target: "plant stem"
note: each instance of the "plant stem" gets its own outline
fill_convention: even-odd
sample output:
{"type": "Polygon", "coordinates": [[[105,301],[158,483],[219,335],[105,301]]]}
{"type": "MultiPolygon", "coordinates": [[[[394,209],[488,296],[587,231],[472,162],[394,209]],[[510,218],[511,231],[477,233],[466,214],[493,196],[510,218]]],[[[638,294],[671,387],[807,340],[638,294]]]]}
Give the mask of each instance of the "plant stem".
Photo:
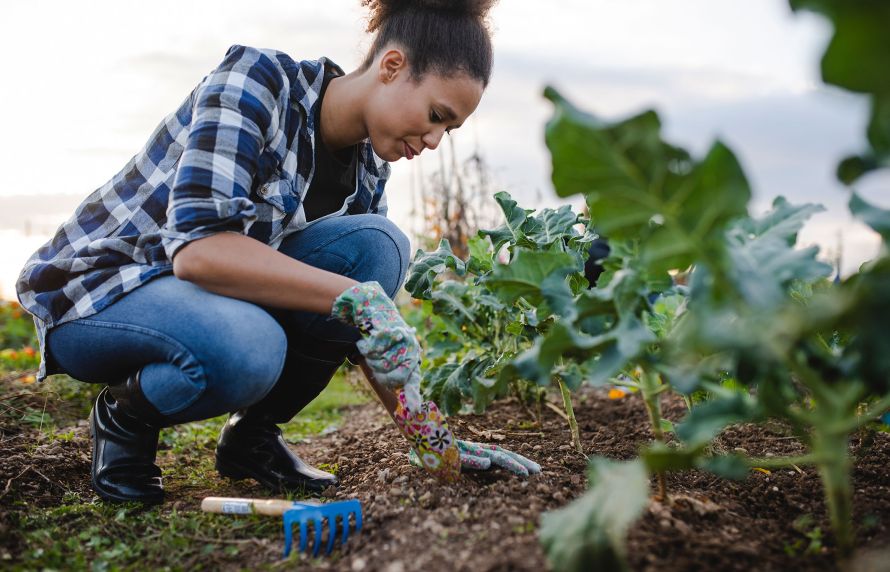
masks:
{"type": "Polygon", "coordinates": [[[534,423],[538,423],[539,419],[535,417],[533,412],[529,408],[526,402],[526,398],[519,386],[518,381],[512,380],[510,385],[523,411],[534,423]]]}
{"type": "Polygon", "coordinates": [[[569,389],[559,377],[555,377],[562,395],[564,407],[567,415],[572,438],[573,445],[577,452],[583,454],[583,450],[580,439],[579,431],[571,400],[571,395],[569,389]]]}
{"type": "MultiPolygon", "coordinates": [[[[661,427],[662,419],[659,396],[663,389],[661,381],[657,374],[653,374],[643,371],[640,377],[640,388],[644,403],[648,413],[653,434],[655,440],[662,443],[665,443],[664,434],[661,427]]],[[[658,486],[659,490],[658,495],[662,501],[667,502],[668,497],[665,474],[662,470],[657,473],[658,486]]]]}
{"type": "Polygon", "coordinates": [[[848,434],[841,435],[821,432],[816,426],[813,437],[813,448],[816,455],[824,458],[818,466],[822,480],[828,506],[831,523],[836,537],[839,561],[846,559],[852,551],[854,540],[854,533],[852,525],[852,502],[851,461],[849,451],[848,434]]]}
{"type": "Polygon", "coordinates": [[[795,466],[806,465],[814,465],[819,463],[821,459],[813,454],[808,454],[795,457],[782,457],[748,458],[744,461],[752,468],[777,469],[795,466]]]}

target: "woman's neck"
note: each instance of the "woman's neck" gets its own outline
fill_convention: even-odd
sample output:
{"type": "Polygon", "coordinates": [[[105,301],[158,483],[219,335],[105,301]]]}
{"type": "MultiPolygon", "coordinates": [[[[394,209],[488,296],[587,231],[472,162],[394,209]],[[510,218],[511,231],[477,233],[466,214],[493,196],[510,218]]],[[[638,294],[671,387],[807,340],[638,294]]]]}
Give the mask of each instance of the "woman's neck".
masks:
{"type": "Polygon", "coordinates": [[[367,138],[368,134],[364,123],[362,103],[368,88],[366,75],[353,72],[347,75],[332,79],[328,86],[321,104],[321,130],[320,134],[323,142],[329,150],[336,151],[353,145],[367,138]]]}

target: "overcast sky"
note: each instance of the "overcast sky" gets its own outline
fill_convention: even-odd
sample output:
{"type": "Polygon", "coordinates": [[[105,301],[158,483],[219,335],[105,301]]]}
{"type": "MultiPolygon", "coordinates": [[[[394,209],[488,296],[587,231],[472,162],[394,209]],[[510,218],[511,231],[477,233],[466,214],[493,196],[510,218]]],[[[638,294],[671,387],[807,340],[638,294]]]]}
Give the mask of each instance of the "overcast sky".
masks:
{"type": "MultiPolygon", "coordinates": [[[[846,191],[833,180],[836,160],[862,145],[866,106],[861,99],[820,85],[817,60],[830,33],[826,23],[814,15],[792,16],[785,0],[502,0],[492,14],[496,55],[494,77],[475,116],[453,138],[461,156],[478,146],[494,169],[498,187],[508,190],[526,206],[558,205],[549,180],[549,157],[543,143],[543,126],[552,110],[539,94],[551,82],[586,110],[615,120],[650,107],[660,112],[668,139],[700,154],[718,137],[738,153],[756,190],[752,211],[761,213],[778,193],[794,201],[821,202],[829,208],[805,229],[800,242],[835,249],[842,232],[846,272],[876,253],[877,238],[845,213],[846,191]]],[[[142,145],[161,118],[174,109],[235,43],[279,49],[298,59],[331,58],[348,71],[357,66],[368,43],[359,0],[237,2],[230,0],[141,3],[117,0],[66,2],[60,0],[9,3],[0,22],[0,48],[6,54],[0,101],[5,136],[0,145],[0,297],[13,297],[13,282],[23,262],[73,210],[80,200],[115,174],[142,145]]],[[[394,176],[388,186],[392,219],[411,230],[409,181],[418,161],[394,163],[394,176]]],[[[870,180],[861,189],[872,200],[888,202],[876,193],[880,181],[870,180]]],[[[428,175],[439,165],[435,153],[424,153],[422,169],[428,175]]]]}

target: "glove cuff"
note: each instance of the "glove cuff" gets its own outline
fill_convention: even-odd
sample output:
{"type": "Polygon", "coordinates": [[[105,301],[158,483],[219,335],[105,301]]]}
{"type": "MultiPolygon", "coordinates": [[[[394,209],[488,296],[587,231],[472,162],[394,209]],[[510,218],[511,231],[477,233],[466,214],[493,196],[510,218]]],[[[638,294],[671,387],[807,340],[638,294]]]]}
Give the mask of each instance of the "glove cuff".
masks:
{"type": "Polygon", "coordinates": [[[371,314],[380,307],[379,302],[381,298],[389,300],[379,283],[375,281],[371,281],[353,285],[343,292],[334,300],[331,315],[336,318],[346,323],[357,326],[363,333],[371,330],[371,314]]]}

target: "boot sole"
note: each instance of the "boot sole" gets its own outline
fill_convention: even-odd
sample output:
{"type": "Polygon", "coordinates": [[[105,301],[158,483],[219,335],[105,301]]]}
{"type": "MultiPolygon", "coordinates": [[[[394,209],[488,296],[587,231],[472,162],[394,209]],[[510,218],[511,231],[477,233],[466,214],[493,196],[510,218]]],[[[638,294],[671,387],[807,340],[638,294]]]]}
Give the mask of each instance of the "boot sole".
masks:
{"type": "Polygon", "coordinates": [[[253,479],[265,487],[277,493],[290,492],[311,492],[320,493],[324,491],[327,487],[332,485],[337,486],[340,482],[327,484],[313,484],[309,482],[304,482],[294,486],[286,486],[277,480],[273,481],[262,477],[245,467],[236,463],[222,460],[217,456],[215,465],[218,472],[223,477],[235,480],[253,479]]]}
{"type": "Polygon", "coordinates": [[[127,497],[108,492],[102,489],[98,484],[95,478],[95,471],[92,466],[97,454],[97,440],[96,438],[94,405],[90,412],[88,420],[88,425],[92,443],[91,472],[91,484],[94,491],[100,498],[106,501],[118,503],[137,502],[147,505],[153,505],[162,504],[164,500],[164,495],[162,491],[159,495],[151,496],[135,497],[127,497]]]}

